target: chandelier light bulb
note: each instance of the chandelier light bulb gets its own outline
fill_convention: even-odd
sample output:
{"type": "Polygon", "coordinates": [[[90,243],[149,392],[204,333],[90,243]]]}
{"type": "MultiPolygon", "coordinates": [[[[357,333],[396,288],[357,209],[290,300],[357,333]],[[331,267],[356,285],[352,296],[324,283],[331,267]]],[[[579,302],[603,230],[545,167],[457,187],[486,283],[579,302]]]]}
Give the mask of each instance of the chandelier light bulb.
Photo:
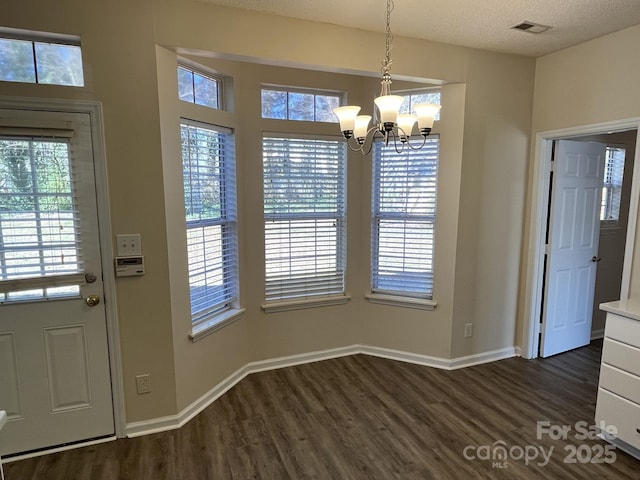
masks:
{"type": "Polygon", "coordinates": [[[422,134],[430,132],[433,126],[434,121],[437,114],[440,110],[441,106],[437,104],[422,103],[414,106],[414,109],[417,115],[418,121],[418,126],[422,134]]]}
{"type": "Polygon", "coordinates": [[[406,141],[408,137],[410,137],[412,133],[413,127],[417,120],[417,116],[412,114],[398,114],[397,116],[398,134],[402,141],[406,141]]]}
{"type": "Polygon", "coordinates": [[[343,133],[346,138],[351,138],[355,125],[355,121],[361,107],[357,106],[342,106],[344,107],[339,107],[333,110],[338,118],[340,125],[340,129],[343,133]]]}
{"type": "Polygon", "coordinates": [[[404,100],[403,96],[395,95],[385,95],[376,98],[374,101],[380,114],[380,121],[387,130],[389,126],[393,127],[396,122],[396,120],[400,107],[404,100]]]}
{"type": "Polygon", "coordinates": [[[354,136],[359,143],[363,143],[367,135],[370,121],[371,121],[372,117],[368,115],[358,115],[355,120],[354,136]]]}

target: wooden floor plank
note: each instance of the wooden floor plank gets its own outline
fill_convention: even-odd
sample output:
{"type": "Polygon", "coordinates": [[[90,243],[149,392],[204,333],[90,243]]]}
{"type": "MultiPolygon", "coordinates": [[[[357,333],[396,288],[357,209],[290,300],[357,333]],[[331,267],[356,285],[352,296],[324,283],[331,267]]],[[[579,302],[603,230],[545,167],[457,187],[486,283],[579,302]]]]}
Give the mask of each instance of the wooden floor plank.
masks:
{"type": "Polygon", "coordinates": [[[249,375],[180,430],[112,442],[5,464],[6,480],[248,480],[330,480],[523,479],[640,479],[640,462],[617,450],[615,463],[564,463],[569,451],[585,444],[589,452],[606,444],[599,440],[579,440],[572,431],[566,439],[537,438],[537,421],[548,421],[553,425],[574,425],[581,420],[593,424],[602,342],[550,358],[529,361],[515,358],[454,371],[446,371],[364,355],[357,355],[249,375]],[[510,457],[501,469],[488,460],[465,458],[465,451],[478,453],[481,447],[491,448],[499,444],[508,447],[554,449],[547,465],[510,457]]]}

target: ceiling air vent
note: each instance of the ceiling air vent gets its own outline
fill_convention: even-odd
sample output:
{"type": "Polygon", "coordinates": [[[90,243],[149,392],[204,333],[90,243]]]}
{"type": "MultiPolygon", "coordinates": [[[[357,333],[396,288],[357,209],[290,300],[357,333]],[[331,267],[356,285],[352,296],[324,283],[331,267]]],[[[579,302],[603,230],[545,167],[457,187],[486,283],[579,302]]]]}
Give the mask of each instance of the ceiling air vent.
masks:
{"type": "Polygon", "coordinates": [[[526,21],[524,21],[510,28],[534,34],[542,33],[552,28],[553,27],[526,21]]]}

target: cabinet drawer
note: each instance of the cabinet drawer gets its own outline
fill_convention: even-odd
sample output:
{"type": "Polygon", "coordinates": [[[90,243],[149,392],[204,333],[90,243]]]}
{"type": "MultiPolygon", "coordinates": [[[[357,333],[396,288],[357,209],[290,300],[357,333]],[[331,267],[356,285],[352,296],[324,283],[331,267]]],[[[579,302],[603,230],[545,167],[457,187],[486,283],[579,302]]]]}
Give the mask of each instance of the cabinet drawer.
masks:
{"type": "Polygon", "coordinates": [[[619,342],[606,337],[603,344],[602,363],[607,364],[640,376],[640,349],[619,342]]]}
{"type": "Polygon", "coordinates": [[[604,423],[606,427],[614,426],[617,430],[617,438],[636,448],[640,448],[640,405],[629,401],[602,389],[598,389],[598,393],[596,409],[596,424],[604,423]]]}
{"type": "Polygon", "coordinates": [[[640,377],[631,374],[616,368],[603,364],[601,368],[600,379],[599,386],[624,398],[631,401],[640,404],[640,377]]]}
{"type": "Polygon", "coordinates": [[[605,334],[605,338],[610,338],[640,348],[640,321],[631,319],[614,314],[608,312],[606,319],[605,334]]]}

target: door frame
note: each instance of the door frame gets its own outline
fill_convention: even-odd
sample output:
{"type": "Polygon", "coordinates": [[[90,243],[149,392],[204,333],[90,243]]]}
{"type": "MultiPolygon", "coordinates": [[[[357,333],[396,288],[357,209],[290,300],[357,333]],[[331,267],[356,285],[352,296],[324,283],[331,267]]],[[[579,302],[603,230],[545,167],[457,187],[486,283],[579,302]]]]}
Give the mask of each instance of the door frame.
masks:
{"type": "MultiPolygon", "coordinates": [[[[533,157],[533,177],[531,185],[531,207],[528,224],[528,235],[524,238],[528,239],[524,284],[524,300],[521,357],[529,359],[538,358],[540,322],[542,307],[546,234],[549,202],[551,161],[553,142],[557,140],[588,135],[613,133],[637,129],[635,158],[632,177],[631,199],[629,209],[629,217],[625,245],[633,247],[640,204],[640,141],[640,117],[536,133],[533,157]]],[[[633,256],[633,248],[625,248],[620,298],[625,300],[628,296],[633,256]]]]}
{"type": "MultiPolygon", "coordinates": [[[[97,101],[47,99],[0,96],[0,107],[21,110],[89,114],[90,122],[98,214],[99,236],[103,277],[104,299],[111,380],[111,387],[114,418],[115,436],[119,438],[126,436],[125,425],[124,392],[116,301],[115,274],[113,267],[113,247],[109,198],[102,104],[97,101]]],[[[83,444],[74,444],[71,448],[75,448],[83,444]]],[[[49,452],[38,452],[41,454],[49,452]]]]}

